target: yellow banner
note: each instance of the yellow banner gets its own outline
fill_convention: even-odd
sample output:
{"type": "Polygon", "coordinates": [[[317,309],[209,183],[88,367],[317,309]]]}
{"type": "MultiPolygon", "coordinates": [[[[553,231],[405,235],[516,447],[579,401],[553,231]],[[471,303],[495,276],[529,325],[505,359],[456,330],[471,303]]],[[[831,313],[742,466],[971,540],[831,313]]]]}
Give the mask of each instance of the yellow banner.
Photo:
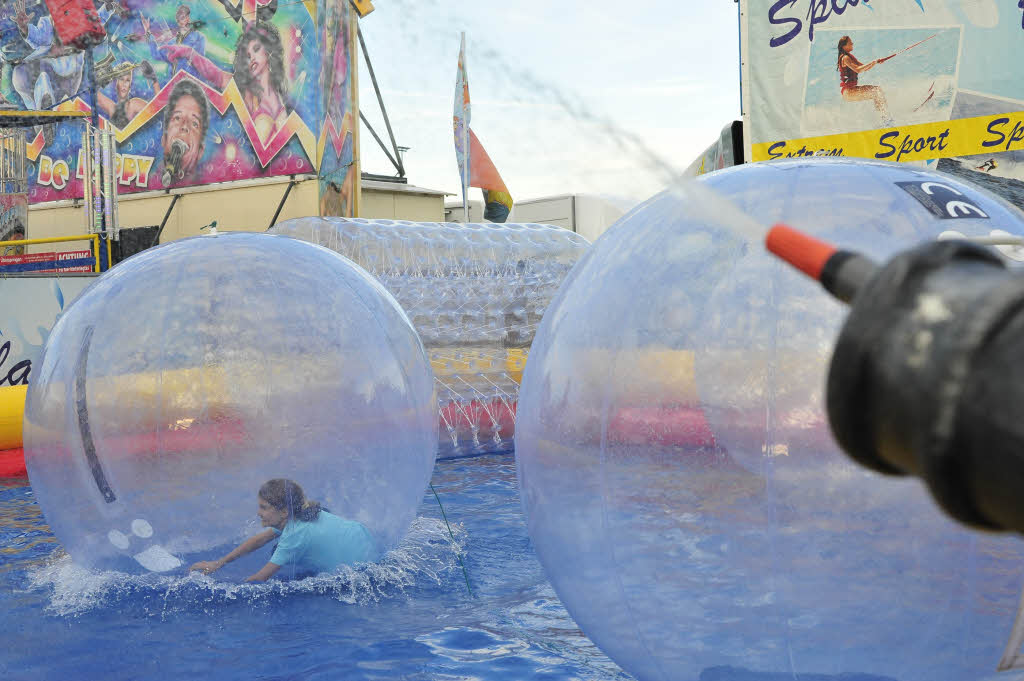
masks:
{"type": "Polygon", "coordinates": [[[844,156],[903,162],[997,153],[1024,149],[1024,111],[857,132],[756,144],[752,145],[752,160],[756,162],[781,158],[811,156],[844,156]]]}

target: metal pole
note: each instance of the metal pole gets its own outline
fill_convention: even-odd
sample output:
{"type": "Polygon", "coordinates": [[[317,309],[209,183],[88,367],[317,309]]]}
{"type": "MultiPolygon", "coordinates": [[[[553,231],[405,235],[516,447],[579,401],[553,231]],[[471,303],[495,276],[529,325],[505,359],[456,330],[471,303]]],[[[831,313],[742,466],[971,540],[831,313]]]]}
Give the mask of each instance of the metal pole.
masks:
{"type": "Polygon", "coordinates": [[[91,118],[92,126],[98,128],[99,124],[98,108],[97,103],[97,90],[95,74],[95,66],[93,52],[93,48],[91,47],[85,50],[84,56],[86,75],[90,96],[91,118]]]}
{"type": "Polygon", "coordinates": [[[93,214],[95,227],[94,229],[95,233],[103,233],[103,228],[101,174],[102,170],[101,161],[101,146],[100,131],[98,127],[92,127],[92,151],[93,193],[91,199],[93,203],[93,214]]]}
{"type": "Polygon", "coordinates": [[[10,156],[8,149],[10,139],[10,135],[5,132],[2,136],[2,149],[0,149],[0,183],[2,183],[2,192],[6,194],[11,190],[7,185],[9,180],[9,172],[10,156]]]}
{"type": "Polygon", "coordinates": [[[100,136],[102,147],[102,179],[104,218],[104,238],[109,242],[113,235],[112,214],[113,212],[111,190],[113,159],[111,153],[111,133],[107,130],[102,130],[100,136]]]}
{"type": "Polygon", "coordinates": [[[117,170],[117,153],[116,136],[112,130],[109,137],[111,146],[112,172],[111,193],[112,209],[111,216],[112,222],[111,229],[113,238],[115,241],[119,240],[119,233],[120,229],[119,220],[119,207],[118,203],[119,195],[119,174],[117,170]]]}
{"type": "Polygon", "coordinates": [[[87,233],[93,234],[95,223],[93,214],[92,191],[91,135],[91,125],[86,121],[82,145],[82,158],[85,166],[83,170],[83,199],[87,233]]]}
{"type": "Polygon", "coordinates": [[[13,188],[8,186],[12,179],[11,167],[12,155],[9,148],[12,140],[11,134],[3,133],[3,148],[0,157],[0,172],[2,175],[3,193],[13,192],[13,188]]]}
{"type": "Polygon", "coordinates": [[[395,164],[400,177],[405,177],[405,172],[401,157],[398,151],[396,142],[385,106],[382,97],[361,31],[357,24],[357,35],[366,63],[368,70],[384,120],[390,139],[395,156],[399,159],[395,164]]]}
{"type": "Polygon", "coordinates": [[[0,242],[3,245],[33,245],[44,244],[61,243],[77,241],[89,241],[97,235],[73,235],[62,237],[53,237],[7,241],[0,242]]]}
{"type": "MultiPolygon", "coordinates": [[[[469,144],[469,133],[470,116],[468,111],[463,123],[462,130],[464,162],[460,178],[464,213],[464,222],[469,224],[469,182],[471,158],[471,152],[469,144]]],[[[463,75],[466,84],[465,87],[468,88],[468,69],[467,60],[465,56],[465,32],[461,32],[461,41],[460,56],[462,59],[463,75]]]]}
{"type": "Polygon", "coordinates": [[[21,192],[27,194],[28,192],[28,183],[25,164],[27,155],[24,151],[26,148],[25,134],[23,130],[19,130],[16,140],[16,147],[18,155],[18,159],[19,175],[21,183],[21,192]]]}
{"type": "Polygon", "coordinates": [[[464,159],[463,174],[461,178],[463,199],[464,217],[464,222],[469,223],[469,182],[471,158],[468,133],[469,128],[468,121],[463,126],[463,139],[464,159]]]}
{"type": "MultiPolygon", "coordinates": [[[[89,46],[84,53],[86,75],[90,96],[91,120],[95,136],[93,141],[94,149],[94,185],[93,189],[96,194],[94,204],[94,219],[96,223],[96,231],[105,240],[109,239],[106,233],[107,226],[104,222],[104,217],[101,204],[102,182],[102,170],[100,160],[103,140],[101,136],[98,103],[95,62],[93,48],[89,46]]],[[[110,267],[109,256],[106,263],[106,270],[110,267]]]]}
{"type": "Polygon", "coordinates": [[[375,139],[382,150],[395,167],[398,172],[404,175],[404,171],[402,168],[401,163],[394,158],[385,146],[383,142],[361,110],[360,113],[360,118],[375,139]]]}
{"type": "Polygon", "coordinates": [[[285,192],[280,201],[268,227],[268,229],[276,224],[277,219],[292,189],[298,182],[292,179],[288,184],[285,192]]]}
{"type": "Polygon", "coordinates": [[[151,247],[156,246],[159,242],[160,237],[167,221],[176,203],[181,195],[179,194],[173,194],[172,200],[162,220],[157,233],[154,238],[150,246],[151,247]]]}

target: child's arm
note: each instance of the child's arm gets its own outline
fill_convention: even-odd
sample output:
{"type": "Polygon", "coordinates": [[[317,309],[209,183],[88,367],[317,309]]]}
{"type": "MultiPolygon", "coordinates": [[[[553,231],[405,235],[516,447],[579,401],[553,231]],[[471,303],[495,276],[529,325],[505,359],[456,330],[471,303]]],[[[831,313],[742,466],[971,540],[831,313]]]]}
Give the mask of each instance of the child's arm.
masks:
{"type": "Polygon", "coordinates": [[[275,574],[280,568],[280,566],[272,562],[267,562],[258,572],[252,575],[245,580],[247,582],[260,582],[265,581],[275,574]]]}
{"type": "Polygon", "coordinates": [[[195,563],[190,567],[190,571],[200,571],[207,575],[212,573],[229,563],[262,547],[275,538],[276,534],[273,529],[268,530],[249,538],[228,554],[220,559],[213,561],[203,561],[195,563]]]}

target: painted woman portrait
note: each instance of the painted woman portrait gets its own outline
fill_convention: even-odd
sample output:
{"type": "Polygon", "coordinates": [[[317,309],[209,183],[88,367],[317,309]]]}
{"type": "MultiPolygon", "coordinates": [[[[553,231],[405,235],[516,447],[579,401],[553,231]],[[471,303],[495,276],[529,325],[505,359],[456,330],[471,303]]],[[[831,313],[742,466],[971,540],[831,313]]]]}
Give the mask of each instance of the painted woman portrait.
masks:
{"type": "Polygon", "coordinates": [[[329,39],[334,37],[334,44],[326,46],[329,51],[324,57],[324,67],[330,79],[328,102],[328,111],[335,116],[339,117],[349,110],[349,34],[349,26],[343,19],[343,14],[336,11],[328,14],[334,21],[327,26],[328,33],[333,32],[334,36],[325,36],[329,39]]]}
{"type": "Polygon", "coordinates": [[[234,77],[254,121],[260,140],[265,141],[287,120],[289,110],[282,41],[278,29],[268,22],[252,22],[247,24],[239,41],[234,58],[234,77]]]}
{"type": "Polygon", "coordinates": [[[346,19],[348,11],[347,5],[332,5],[325,13],[321,36],[323,48],[320,58],[321,73],[320,80],[322,103],[325,116],[343,137],[339,151],[328,143],[321,165],[321,175],[326,181],[320,183],[320,206],[322,215],[354,216],[355,187],[357,167],[353,160],[353,119],[351,87],[349,50],[352,25],[346,19]]]}
{"type": "MultiPolygon", "coordinates": [[[[129,63],[122,63],[119,68],[124,71],[113,80],[113,98],[102,92],[97,92],[97,104],[108,120],[119,128],[123,130],[149,102],[144,98],[133,96],[133,78],[135,67],[129,63]]],[[[159,85],[152,67],[149,62],[143,61],[138,68],[144,78],[149,84],[153,97],[159,90],[159,85]]]]}
{"type": "Polygon", "coordinates": [[[233,62],[233,72],[222,70],[208,58],[183,45],[161,45],[160,50],[166,53],[168,59],[186,58],[204,80],[222,91],[233,77],[242,95],[248,110],[253,119],[260,142],[266,143],[277,129],[284,124],[291,110],[291,106],[288,98],[283,44],[278,29],[271,23],[264,21],[246,23],[237,45],[233,62]]]}

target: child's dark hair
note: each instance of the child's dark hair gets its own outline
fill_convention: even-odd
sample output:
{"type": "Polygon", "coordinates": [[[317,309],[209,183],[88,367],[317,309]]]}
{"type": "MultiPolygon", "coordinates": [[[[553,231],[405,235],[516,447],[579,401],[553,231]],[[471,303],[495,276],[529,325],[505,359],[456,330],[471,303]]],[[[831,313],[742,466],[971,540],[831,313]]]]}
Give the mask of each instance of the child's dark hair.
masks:
{"type": "Polygon", "coordinates": [[[839,40],[838,45],[837,70],[841,70],[842,66],[842,59],[845,54],[843,47],[850,42],[851,38],[847,34],[839,40]]]}
{"type": "Polygon", "coordinates": [[[277,510],[287,510],[289,517],[305,521],[313,521],[317,519],[321,510],[320,502],[306,500],[302,488],[292,480],[279,478],[269,480],[260,487],[258,495],[277,510]]]}

